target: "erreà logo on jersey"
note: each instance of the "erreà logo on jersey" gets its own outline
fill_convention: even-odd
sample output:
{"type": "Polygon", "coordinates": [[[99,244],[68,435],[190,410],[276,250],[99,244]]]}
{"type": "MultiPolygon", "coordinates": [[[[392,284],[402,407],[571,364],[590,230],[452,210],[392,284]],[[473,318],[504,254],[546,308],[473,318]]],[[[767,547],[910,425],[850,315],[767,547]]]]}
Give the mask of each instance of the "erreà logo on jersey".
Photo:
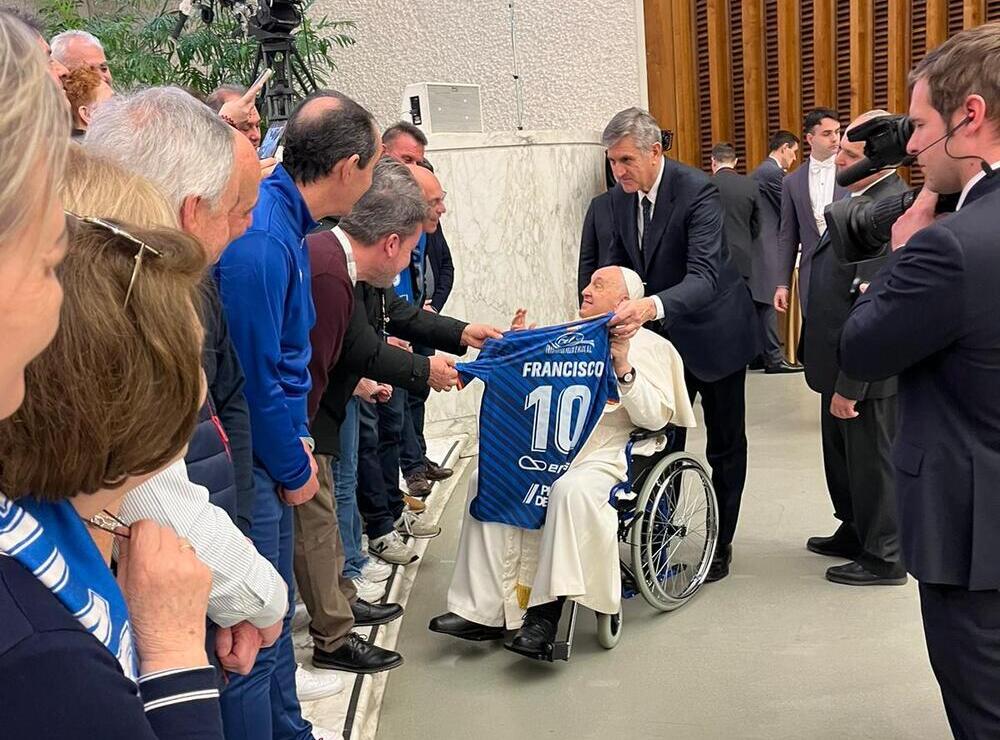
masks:
{"type": "Polygon", "coordinates": [[[583,334],[576,331],[569,331],[548,343],[545,349],[546,354],[563,354],[586,353],[592,351],[595,345],[595,341],[585,339],[583,334]]]}

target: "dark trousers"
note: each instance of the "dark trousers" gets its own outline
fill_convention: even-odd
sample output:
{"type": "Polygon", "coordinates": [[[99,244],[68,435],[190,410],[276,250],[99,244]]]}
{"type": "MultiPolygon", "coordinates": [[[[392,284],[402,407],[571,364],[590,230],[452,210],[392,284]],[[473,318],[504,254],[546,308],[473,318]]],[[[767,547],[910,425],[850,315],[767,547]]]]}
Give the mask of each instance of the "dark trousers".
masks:
{"type": "Polygon", "coordinates": [[[983,740],[1000,738],[1000,659],[1000,591],[969,591],[960,587],[920,583],[919,588],[925,636],[931,664],[939,684],[947,715],[954,737],[958,740],[983,740]]]}
{"type": "MultiPolygon", "coordinates": [[[[711,382],[702,381],[685,369],[685,380],[692,403],[700,394],[705,420],[707,441],[706,457],[712,469],[712,482],[717,500],[719,515],[719,545],[729,545],[734,538],[747,471],[747,440],[745,430],[745,386],[746,370],[743,368],[727,377],[711,382]]],[[[686,429],[678,428],[674,438],[672,450],[684,450],[686,442],[686,429]]]]}
{"type": "Polygon", "coordinates": [[[401,516],[404,504],[397,484],[387,490],[379,450],[379,418],[375,405],[368,403],[359,403],[358,483],[357,493],[359,510],[364,521],[366,532],[371,540],[393,531],[395,521],[401,516]]]}
{"type": "Polygon", "coordinates": [[[391,491],[399,488],[399,473],[401,469],[405,477],[424,468],[423,451],[419,445],[410,412],[410,394],[406,390],[394,387],[392,396],[388,402],[378,406],[379,443],[379,455],[383,471],[386,489],[391,491]]]}
{"type": "Polygon", "coordinates": [[[886,566],[902,575],[898,525],[891,460],[891,446],[895,435],[897,402],[895,397],[859,401],[855,407],[860,416],[849,420],[841,420],[829,413],[832,395],[821,394],[821,434],[825,474],[836,519],[853,524],[864,550],[859,562],[874,572],[887,576],[886,566]]]}
{"type": "Polygon", "coordinates": [[[779,339],[776,311],[771,303],[763,303],[754,301],[758,323],[762,339],[761,346],[763,347],[762,356],[766,367],[772,367],[781,364],[784,360],[780,338],[779,339]]]}
{"type": "MultiPolygon", "coordinates": [[[[425,405],[428,393],[418,394],[408,391],[407,408],[407,417],[409,421],[409,429],[412,435],[412,443],[407,440],[410,450],[404,453],[412,459],[416,457],[415,453],[419,450],[420,465],[426,464],[426,455],[427,447],[424,432],[425,405]]],[[[401,455],[404,465],[406,458],[401,455]]]]}

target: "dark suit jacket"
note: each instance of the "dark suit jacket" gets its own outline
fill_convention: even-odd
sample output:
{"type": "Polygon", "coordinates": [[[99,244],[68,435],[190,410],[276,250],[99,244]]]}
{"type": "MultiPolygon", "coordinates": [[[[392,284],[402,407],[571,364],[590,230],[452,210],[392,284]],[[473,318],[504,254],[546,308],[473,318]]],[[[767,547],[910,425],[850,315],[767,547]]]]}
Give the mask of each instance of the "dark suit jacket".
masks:
{"type": "Polygon", "coordinates": [[[429,358],[387,344],[381,333],[384,327],[392,336],[459,355],[466,351],[460,340],[467,323],[417,308],[397,297],[393,291],[380,289],[360,281],[354,288],[355,308],[352,313],[338,361],[329,374],[329,381],[311,425],[317,453],[339,458],[340,442],[340,426],[344,420],[346,404],[360,379],[365,377],[420,393],[426,391],[429,374],[429,358]]]}
{"type": "Polygon", "coordinates": [[[981,181],[972,189],[962,209],[914,235],[904,247],[894,252],[852,311],[841,336],[841,367],[853,376],[869,381],[899,374],[898,432],[892,449],[904,560],[911,573],[923,583],[956,585],[973,590],[1000,590],[1000,289],[1000,251],[997,247],[996,222],[1000,206],[1000,176],[981,181]]]}
{"type": "Polygon", "coordinates": [[[437,230],[427,235],[426,248],[426,257],[434,276],[434,288],[433,295],[428,298],[437,313],[441,313],[453,287],[454,279],[454,266],[449,246],[439,222],[437,230]]]}
{"type": "Polygon", "coordinates": [[[749,286],[752,270],[753,253],[760,251],[761,217],[757,185],[754,181],[730,168],[723,168],[716,173],[713,180],[719,191],[724,209],[724,232],[728,249],[737,268],[749,286]]]}
{"type": "MultiPolygon", "coordinates": [[[[790,286],[796,258],[801,244],[799,283],[803,314],[807,314],[810,275],[812,258],[821,235],[817,229],[809,193],[809,159],[783,180],[780,230],[775,264],[774,289],[779,285],[790,286]]],[[[837,201],[850,193],[835,183],[833,199],[837,201]]]]}
{"type": "MultiPolygon", "coordinates": [[[[747,287],[730,259],[723,235],[723,211],[718,189],[703,172],[664,158],[664,169],[644,251],[640,251],[638,240],[638,195],[626,193],[619,184],[610,193],[615,230],[607,263],[627,266],[636,271],[647,284],[646,295],[659,295],[666,317],[655,329],[671,340],[682,356],[686,369],[706,383],[718,380],[746,366],[759,350],[759,340],[754,307],[747,287]]],[[[606,228],[600,221],[608,216],[598,212],[595,216],[597,231],[606,228]]]]}
{"type": "MultiPolygon", "coordinates": [[[[849,399],[886,398],[896,394],[896,377],[869,383],[852,378],[840,369],[837,357],[841,332],[856,298],[850,293],[855,278],[868,283],[888,259],[888,250],[879,257],[862,263],[847,264],[840,260],[832,247],[828,234],[824,234],[813,255],[809,297],[810,313],[803,326],[805,378],[810,388],[821,394],[837,393],[849,399]]],[[[875,200],[906,191],[907,185],[894,174],[870,188],[863,196],[875,200]]]]}
{"type": "Polygon", "coordinates": [[[752,296],[756,302],[772,304],[776,285],[772,281],[775,271],[778,235],[780,225],[782,188],[785,172],[775,160],[768,156],[749,176],[757,183],[760,199],[760,216],[761,226],[760,249],[753,253],[752,258],[750,285],[752,296]]]}
{"type": "Polygon", "coordinates": [[[586,213],[582,235],[578,267],[578,293],[582,293],[583,289],[589,284],[592,274],[598,267],[610,264],[608,260],[615,235],[612,208],[611,190],[593,198],[586,213]]]}

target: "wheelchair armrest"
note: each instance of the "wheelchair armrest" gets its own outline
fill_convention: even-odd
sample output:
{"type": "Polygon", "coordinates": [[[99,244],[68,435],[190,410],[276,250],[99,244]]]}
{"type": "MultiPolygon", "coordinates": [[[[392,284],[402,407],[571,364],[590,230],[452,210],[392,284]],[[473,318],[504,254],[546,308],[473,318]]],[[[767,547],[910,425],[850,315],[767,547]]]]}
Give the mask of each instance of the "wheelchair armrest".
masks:
{"type": "Polygon", "coordinates": [[[632,443],[637,442],[658,437],[664,435],[671,436],[673,431],[676,427],[672,424],[668,424],[660,429],[655,430],[637,429],[632,431],[629,438],[632,443]]]}

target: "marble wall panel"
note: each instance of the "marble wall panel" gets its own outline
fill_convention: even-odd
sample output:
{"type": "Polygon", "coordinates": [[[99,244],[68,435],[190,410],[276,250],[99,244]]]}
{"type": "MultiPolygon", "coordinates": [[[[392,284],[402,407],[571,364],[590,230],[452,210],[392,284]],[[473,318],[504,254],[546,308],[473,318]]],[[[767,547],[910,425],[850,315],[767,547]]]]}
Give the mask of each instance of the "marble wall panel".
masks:
{"type": "MultiPolygon", "coordinates": [[[[596,132],[578,131],[477,134],[433,136],[427,153],[446,191],[448,212],[442,220],[455,264],[456,281],[444,313],[469,321],[488,322],[506,329],[517,307],[528,308],[530,320],[543,324],[559,323],[574,317],[577,307],[577,265],[582,224],[589,201],[604,188],[604,152],[596,132]]],[[[427,420],[433,432],[469,431],[469,418],[474,420],[481,384],[477,382],[465,391],[431,395],[427,420]]]]}

